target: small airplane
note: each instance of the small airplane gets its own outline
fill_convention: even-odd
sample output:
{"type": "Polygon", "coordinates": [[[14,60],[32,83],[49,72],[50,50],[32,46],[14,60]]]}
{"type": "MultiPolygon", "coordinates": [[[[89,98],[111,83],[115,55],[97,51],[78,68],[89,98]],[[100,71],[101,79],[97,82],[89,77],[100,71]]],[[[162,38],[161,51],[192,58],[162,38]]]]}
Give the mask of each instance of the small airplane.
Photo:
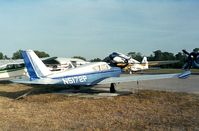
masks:
{"type": "Polygon", "coordinates": [[[144,70],[149,69],[149,62],[147,61],[147,57],[143,57],[143,59],[141,63],[137,63],[129,64],[123,69],[130,71],[129,72],[131,75],[133,71],[134,72],[144,70]]]}
{"type": "Polygon", "coordinates": [[[194,52],[194,51],[190,53],[185,50],[182,50],[184,54],[188,55],[187,56],[187,59],[185,65],[184,63],[183,69],[188,70],[192,68],[192,67],[195,68],[199,68],[199,52],[194,52]]]}
{"type": "Polygon", "coordinates": [[[147,61],[147,57],[143,57],[143,58],[142,62],[140,62],[132,58],[121,53],[115,52],[113,52],[113,53],[109,55],[110,63],[110,65],[117,66],[117,67],[121,67],[124,71],[129,72],[131,75],[132,73],[133,72],[140,71],[144,70],[149,69],[149,66],[162,65],[171,64],[179,62],[179,61],[174,60],[170,61],[147,61]]]}
{"type": "Polygon", "coordinates": [[[35,53],[31,50],[25,50],[27,51],[22,51],[22,54],[27,71],[30,77],[31,78],[27,80],[23,79],[20,79],[12,80],[12,82],[21,83],[21,84],[40,85],[64,85],[64,87],[90,87],[94,86],[98,84],[110,84],[110,92],[112,93],[116,92],[115,87],[116,83],[125,82],[137,81],[146,80],[162,79],[169,78],[184,78],[188,77],[191,73],[190,71],[187,71],[183,73],[179,74],[172,74],[150,75],[131,76],[125,77],[120,77],[121,71],[122,73],[121,68],[117,67],[113,67],[109,66],[106,62],[94,62],[82,65],[78,67],[63,71],[62,72],[52,73],[35,53]]]}
{"type": "Polygon", "coordinates": [[[28,74],[26,69],[24,63],[23,59],[20,59],[16,60],[0,60],[0,81],[5,81],[10,80],[14,78],[17,78],[28,77],[28,74]]]}

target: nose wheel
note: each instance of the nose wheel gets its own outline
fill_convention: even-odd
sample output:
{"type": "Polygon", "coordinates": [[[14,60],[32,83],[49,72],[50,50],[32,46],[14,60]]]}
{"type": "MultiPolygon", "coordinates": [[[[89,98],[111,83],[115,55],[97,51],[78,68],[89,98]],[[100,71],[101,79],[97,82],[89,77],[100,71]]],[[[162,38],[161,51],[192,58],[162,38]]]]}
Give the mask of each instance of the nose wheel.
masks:
{"type": "Polygon", "coordinates": [[[110,88],[110,93],[115,93],[116,91],[115,86],[117,85],[115,83],[111,83],[110,88]]]}

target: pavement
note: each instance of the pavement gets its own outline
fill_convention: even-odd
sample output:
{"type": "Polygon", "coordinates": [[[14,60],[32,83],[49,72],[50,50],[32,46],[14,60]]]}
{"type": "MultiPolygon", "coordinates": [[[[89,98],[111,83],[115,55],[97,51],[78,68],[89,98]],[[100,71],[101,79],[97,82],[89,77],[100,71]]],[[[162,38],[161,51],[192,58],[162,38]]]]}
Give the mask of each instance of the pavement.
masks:
{"type": "Polygon", "coordinates": [[[168,79],[155,80],[143,81],[139,81],[138,85],[137,86],[137,82],[122,83],[123,84],[118,85],[117,89],[118,88],[122,88],[121,89],[125,88],[125,89],[130,91],[131,90],[139,89],[152,90],[168,91],[175,92],[181,92],[190,93],[199,94],[199,75],[191,75],[189,78],[185,79],[180,79],[176,78],[168,79]]]}
{"type": "MultiPolygon", "coordinates": [[[[70,96],[89,97],[101,98],[102,97],[109,97],[121,95],[126,95],[134,93],[140,90],[156,90],[161,91],[178,92],[191,93],[195,94],[199,94],[199,75],[191,75],[190,77],[186,79],[182,79],[174,78],[170,79],[152,80],[146,81],[132,82],[123,83],[117,84],[116,88],[117,92],[115,93],[109,93],[109,86],[111,85],[97,85],[90,89],[80,90],[63,90],[60,92],[56,92],[56,94],[62,94],[70,96]]],[[[127,73],[126,75],[122,75],[124,76],[128,76],[127,73]]]]}

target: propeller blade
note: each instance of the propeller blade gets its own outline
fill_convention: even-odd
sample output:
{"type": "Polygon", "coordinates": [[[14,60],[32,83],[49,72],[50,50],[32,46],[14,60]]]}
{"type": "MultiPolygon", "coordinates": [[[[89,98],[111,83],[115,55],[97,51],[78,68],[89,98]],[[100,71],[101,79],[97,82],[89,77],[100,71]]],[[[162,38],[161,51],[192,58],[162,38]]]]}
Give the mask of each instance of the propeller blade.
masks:
{"type": "Polygon", "coordinates": [[[182,50],[184,54],[189,55],[191,53],[189,53],[184,49],[182,50]]]}

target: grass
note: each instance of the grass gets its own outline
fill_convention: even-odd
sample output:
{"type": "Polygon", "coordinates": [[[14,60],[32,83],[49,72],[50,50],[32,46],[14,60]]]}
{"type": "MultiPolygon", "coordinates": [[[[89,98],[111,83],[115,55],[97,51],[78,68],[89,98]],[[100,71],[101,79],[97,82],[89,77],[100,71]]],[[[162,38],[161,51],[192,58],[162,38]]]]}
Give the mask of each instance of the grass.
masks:
{"type": "Polygon", "coordinates": [[[63,95],[59,95],[46,93],[42,94],[33,94],[21,100],[14,100],[12,96],[15,92],[30,88],[22,85],[9,84],[11,85],[0,85],[0,130],[199,130],[199,95],[188,94],[184,93],[173,93],[158,91],[143,90],[138,93],[126,96],[110,97],[97,99],[91,98],[70,97],[63,95]]]}

